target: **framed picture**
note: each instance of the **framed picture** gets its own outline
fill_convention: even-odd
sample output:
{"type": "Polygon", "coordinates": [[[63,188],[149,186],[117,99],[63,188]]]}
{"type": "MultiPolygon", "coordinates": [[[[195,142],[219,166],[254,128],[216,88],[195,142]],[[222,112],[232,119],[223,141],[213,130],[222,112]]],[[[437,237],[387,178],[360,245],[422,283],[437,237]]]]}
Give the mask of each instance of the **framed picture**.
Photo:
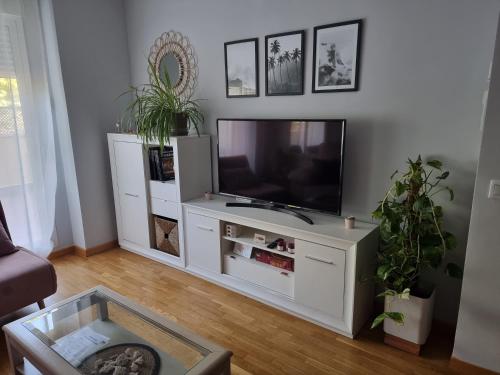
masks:
{"type": "Polygon", "coordinates": [[[304,91],[303,85],[304,81],[304,51],[305,30],[290,32],[265,36],[266,85],[266,95],[270,96],[277,95],[303,95],[304,91]]]}
{"type": "Polygon", "coordinates": [[[229,42],[224,43],[225,53],[226,96],[227,98],[238,97],[259,97],[258,57],[258,38],[247,39],[229,42]]]}
{"type": "Polygon", "coordinates": [[[359,82],[360,41],[362,30],[362,20],[351,21],[314,27],[313,66],[313,75],[312,92],[316,93],[342,91],[357,91],[359,82]]]}

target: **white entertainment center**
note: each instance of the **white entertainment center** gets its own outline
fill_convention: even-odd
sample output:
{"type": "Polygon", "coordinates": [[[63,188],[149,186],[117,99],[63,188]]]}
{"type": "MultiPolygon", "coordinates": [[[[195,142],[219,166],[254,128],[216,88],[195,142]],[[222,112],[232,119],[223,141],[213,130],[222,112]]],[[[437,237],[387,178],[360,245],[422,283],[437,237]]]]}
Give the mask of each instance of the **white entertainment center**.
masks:
{"type": "Polygon", "coordinates": [[[226,202],[234,202],[235,198],[216,195],[210,200],[204,198],[204,192],[212,189],[210,136],[171,137],[170,146],[173,150],[175,179],[166,182],[150,181],[147,149],[135,135],[108,134],[110,156],[119,241],[122,248],[175,267],[350,337],[354,337],[371,316],[374,292],[372,277],[375,266],[375,255],[378,244],[377,225],[357,222],[354,229],[345,229],[343,218],[314,212],[305,213],[314,221],[313,226],[294,217],[283,213],[252,208],[226,207],[226,202]],[[179,236],[179,257],[155,249],[152,215],[177,220],[179,236]],[[292,259],[293,271],[280,268],[232,252],[236,242],[292,259]],[[295,250],[293,254],[267,248],[267,243],[279,237],[295,243],[295,250]],[[243,229],[238,237],[228,237],[225,232],[225,224],[237,224],[243,229]],[[256,243],[253,237],[255,233],[266,235],[266,244],[256,243]]]}

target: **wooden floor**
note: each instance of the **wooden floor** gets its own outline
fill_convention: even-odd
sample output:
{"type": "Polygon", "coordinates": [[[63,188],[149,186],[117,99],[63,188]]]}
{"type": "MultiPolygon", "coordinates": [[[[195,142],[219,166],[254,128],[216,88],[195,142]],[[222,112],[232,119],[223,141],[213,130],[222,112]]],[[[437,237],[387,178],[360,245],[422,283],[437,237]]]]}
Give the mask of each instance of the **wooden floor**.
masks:
{"type": "MultiPolygon", "coordinates": [[[[453,338],[451,334],[434,331],[420,358],[385,346],[382,342],[382,331],[364,329],[356,340],[352,340],[230,291],[183,272],[120,249],[115,249],[86,259],[70,254],[54,260],[59,284],[58,293],[46,300],[48,305],[99,284],[106,286],[130,298],[230,350],[234,353],[232,360],[234,374],[254,374],[273,375],[290,374],[311,375],[334,374],[463,374],[448,367],[453,338]]],[[[7,373],[8,364],[3,335],[0,335],[0,374],[7,373]]]]}

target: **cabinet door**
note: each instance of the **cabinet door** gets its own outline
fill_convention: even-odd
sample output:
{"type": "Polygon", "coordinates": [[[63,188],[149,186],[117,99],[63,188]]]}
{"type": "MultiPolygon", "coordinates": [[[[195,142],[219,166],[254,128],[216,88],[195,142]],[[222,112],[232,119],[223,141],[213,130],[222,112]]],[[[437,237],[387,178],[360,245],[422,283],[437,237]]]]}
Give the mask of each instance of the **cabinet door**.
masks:
{"type": "Polygon", "coordinates": [[[220,235],[219,220],[189,212],[187,214],[187,237],[186,235],[188,265],[192,265],[216,273],[221,273],[221,256],[220,235]]]}
{"type": "Polygon", "coordinates": [[[139,245],[144,248],[149,248],[149,228],[146,189],[142,145],[136,143],[118,142],[114,142],[115,162],[117,183],[120,211],[120,220],[122,239],[139,245]]]}
{"type": "Polygon", "coordinates": [[[296,240],[295,244],[296,248],[295,269],[295,301],[337,318],[343,318],[344,294],[345,251],[301,240],[296,240]]]}

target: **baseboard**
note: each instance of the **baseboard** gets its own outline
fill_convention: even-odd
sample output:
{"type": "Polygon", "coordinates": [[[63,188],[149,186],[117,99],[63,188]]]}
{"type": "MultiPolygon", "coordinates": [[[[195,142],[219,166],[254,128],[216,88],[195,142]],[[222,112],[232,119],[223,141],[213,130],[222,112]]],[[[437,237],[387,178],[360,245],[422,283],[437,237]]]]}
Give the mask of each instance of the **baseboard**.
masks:
{"type": "Polygon", "coordinates": [[[118,247],[118,240],[114,240],[109,242],[98,245],[94,247],[88,248],[85,249],[77,246],[75,246],[75,255],[82,257],[87,257],[109,250],[118,247]]]}
{"type": "Polygon", "coordinates": [[[118,247],[118,240],[114,240],[109,242],[93,247],[85,249],[75,245],[69,246],[53,252],[48,256],[48,259],[51,260],[67,255],[72,254],[85,258],[108,250],[118,247]]]}
{"type": "Polygon", "coordinates": [[[50,255],[49,253],[48,259],[51,260],[70,254],[74,254],[75,252],[75,246],[73,245],[57,250],[53,251],[50,255]]]}
{"type": "Polygon", "coordinates": [[[449,363],[449,367],[454,370],[459,371],[457,372],[467,374],[488,375],[498,375],[498,373],[478,366],[465,362],[454,357],[451,357],[449,363]]]}

